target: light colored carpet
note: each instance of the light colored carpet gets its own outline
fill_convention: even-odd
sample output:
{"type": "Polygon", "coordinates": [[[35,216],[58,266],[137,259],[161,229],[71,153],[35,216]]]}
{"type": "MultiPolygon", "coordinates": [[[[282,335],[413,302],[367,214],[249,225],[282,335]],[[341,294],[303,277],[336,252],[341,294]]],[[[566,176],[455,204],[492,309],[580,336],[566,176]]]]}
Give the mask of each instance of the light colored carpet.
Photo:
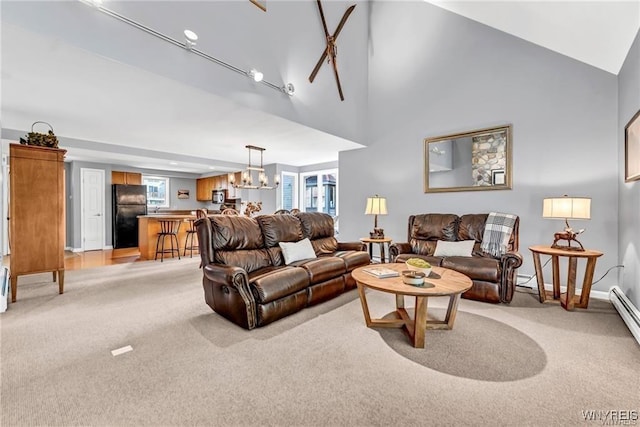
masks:
{"type": "MultiPolygon", "coordinates": [[[[366,329],[356,291],[253,331],[245,331],[212,312],[204,302],[198,258],[157,262],[145,262],[66,272],[65,295],[57,295],[57,285],[48,282],[50,274],[20,277],[18,299],[1,318],[1,425],[297,425],[593,425],[602,421],[584,421],[582,411],[640,410],[640,348],[610,304],[592,300],[589,310],[568,313],[556,305],[540,305],[532,295],[518,293],[512,305],[496,305],[462,300],[453,331],[427,331],[427,349],[413,349],[400,331],[366,329]],[[110,351],[130,344],[134,351],[114,357],[110,351]]],[[[373,316],[382,316],[391,311],[394,303],[392,296],[370,291],[368,299],[373,316]]],[[[446,299],[432,299],[428,305],[437,316],[445,307],[446,299]]]]}

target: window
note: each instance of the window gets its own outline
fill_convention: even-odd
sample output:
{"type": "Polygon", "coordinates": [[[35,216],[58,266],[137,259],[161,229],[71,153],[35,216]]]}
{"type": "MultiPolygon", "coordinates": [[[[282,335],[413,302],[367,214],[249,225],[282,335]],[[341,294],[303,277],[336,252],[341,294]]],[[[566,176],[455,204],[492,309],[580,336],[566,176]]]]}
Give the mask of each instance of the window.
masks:
{"type": "Polygon", "coordinates": [[[147,206],[151,207],[166,208],[170,207],[170,187],[169,189],[170,178],[166,177],[150,176],[143,176],[142,183],[147,186],[147,206]]]}
{"type": "Polygon", "coordinates": [[[337,196],[337,168],[330,170],[320,171],[301,174],[302,189],[301,190],[301,198],[303,201],[302,211],[311,212],[323,212],[327,213],[333,217],[337,217],[338,213],[337,196]]]}
{"type": "Polygon", "coordinates": [[[282,209],[290,210],[294,208],[298,208],[298,176],[296,173],[286,172],[282,172],[281,183],[282,193],[282,209]]]}

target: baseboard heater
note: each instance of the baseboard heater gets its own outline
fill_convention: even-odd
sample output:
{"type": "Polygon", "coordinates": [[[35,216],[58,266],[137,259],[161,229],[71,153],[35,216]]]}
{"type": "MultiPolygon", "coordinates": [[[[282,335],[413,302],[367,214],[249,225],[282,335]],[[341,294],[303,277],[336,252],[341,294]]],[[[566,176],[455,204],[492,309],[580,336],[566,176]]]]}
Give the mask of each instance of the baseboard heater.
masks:
{"type": "Polygon", "coordinates": [[[615,286],[610,289],[609,295],[610,301],[617,310],[639,345],[640,343],[640,311],[631,302],[618,286],[615,286]]]}

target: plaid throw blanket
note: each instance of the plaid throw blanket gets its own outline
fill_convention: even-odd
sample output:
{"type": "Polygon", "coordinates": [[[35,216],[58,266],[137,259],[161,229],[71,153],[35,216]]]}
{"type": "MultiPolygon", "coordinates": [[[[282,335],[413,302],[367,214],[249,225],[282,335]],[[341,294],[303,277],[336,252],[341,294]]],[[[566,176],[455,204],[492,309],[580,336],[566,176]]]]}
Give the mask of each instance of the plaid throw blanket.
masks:
{"type": "Polygon", "coordinates": [[[485,252],[490,254],[495,257],[499,257],[506,253],[509,240],[513,230],[517,216],[515,215],[495,212],[491,212],[488,216],[485,226],[481,248],[485,252]]]}

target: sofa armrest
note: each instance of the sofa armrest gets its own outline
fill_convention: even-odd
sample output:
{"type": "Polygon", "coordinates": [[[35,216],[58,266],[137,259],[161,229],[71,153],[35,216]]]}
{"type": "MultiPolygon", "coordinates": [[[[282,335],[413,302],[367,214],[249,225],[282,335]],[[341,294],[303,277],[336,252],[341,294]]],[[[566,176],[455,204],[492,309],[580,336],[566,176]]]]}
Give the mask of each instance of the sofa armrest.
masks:
{"type": "Polygon", "coordinates": [[[246,327],[251,330],[257,326],[257,320],[256,303],[252,293],[249,287],[249,281],[247,272],[243,269],[239,267],[212,263],[204,266],[203,271],[204,277],[203,284],[205,287],[205,297],[208,303],[218,305],[213,301],[215,293],[212,288],[218,288],[221,293],[226,295],[236,294],[240,297],[246,308],[246,327]],[[211,298],[211,302],[207,299],[211,298]]]}
{"type": "Polygon", "coordinates": [[[394,243],[389,246],[390,257],[392,262],[395,262],[395,258],[400,254],[407,253],[412,253],[412,249],[410,244],[408,243],[394,243]]]}
{"type": "Polygon", "coordinates": [[[523,264],[523,258],[521,254],[517,252],[507,252],[500,258],[501,270],[500,300],[504,303],[508,303],[512,300],[517,279],[516,271],[523,264]]]}
{"type": "Polygon", "coordinates": [[[340,251],[366,251],[367,247],[365,243],[359,242],[338,242],[338,245],[337,250],[340,251]]]}

